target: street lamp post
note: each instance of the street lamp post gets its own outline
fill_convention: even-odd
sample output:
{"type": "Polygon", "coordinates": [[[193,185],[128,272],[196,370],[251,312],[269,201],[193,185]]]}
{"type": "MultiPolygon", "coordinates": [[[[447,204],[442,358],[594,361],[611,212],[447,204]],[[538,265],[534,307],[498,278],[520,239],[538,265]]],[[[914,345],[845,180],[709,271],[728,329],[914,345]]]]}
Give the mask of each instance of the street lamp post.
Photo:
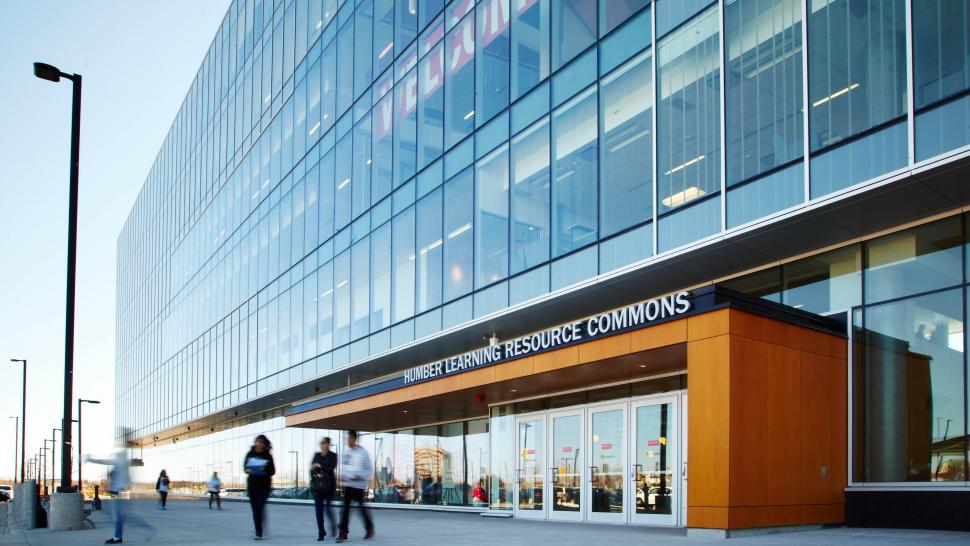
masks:
{"type": "Polygon", "coordinates": [[[78,471],[78,487],[83,496],[83,483],[82,474],[83,462],[82,441],[82,403],[96,404],[100,404],[100,401],[96,400],[80,399],[79,397],[78,402],[78,417],[77,421],[78,425],[78,471]]]}
{"type": "Polygon", "coordinates": [[[44,496],[48,493],[47,479],[46,468],[47,458],[48,460],[47,453],[50,448],[47,447],[49,440],[45,439],[43,441],[43,447],[41,450],[41,472],[44,496]]]}
{"type": "Polygon", "coordinates": [[[14,472],[12,475],[11,480],[16,481],[17,467],[18,438],[19,430],[18,432],[19,424],[19,417],[15,416],[8,417],[15,420],[14,433],[15,438],[14,449],[14,455],[13,459],[14,465],[14,472]]]}
{"type": "Polygon", "coordinates": [[[12,358],[10,362],[20,362],[23,366],[23,380],[22,399],[21,430],[21,437],[22,441],[21,446],[21,482],[25,484],[26,478],[24,468],[26,460],[25,452],[26,442],[25,432],[26,420],[25,416],[26,408],[26,394],[27,382],[26,378],[27,368],[27,359],[16,359],[12,358]]]}
{"type": "Polygon", "coordinates": [[[34,63],[34,75],[38,78],[58,83],[62,77],[68,79],[73,83],[70,180],[69,203],[67,272],[65,322],[65,356],[62,431],[62,454],[61,483],[58,491],[64,493],[71,492],[71,429],[73,397],[73,358],[77,235],[79,150],[81,106],[82,76],[78,74],[66,74],[50,64],[34,63]]]}
{"type": "Polygon", "coordinates": [[[61,428],[52,427],[51,450],[51,490],[53,493],[56,476],[56,432],[62,432],[62,439],[63,437],[63,432],[61,428]]]}

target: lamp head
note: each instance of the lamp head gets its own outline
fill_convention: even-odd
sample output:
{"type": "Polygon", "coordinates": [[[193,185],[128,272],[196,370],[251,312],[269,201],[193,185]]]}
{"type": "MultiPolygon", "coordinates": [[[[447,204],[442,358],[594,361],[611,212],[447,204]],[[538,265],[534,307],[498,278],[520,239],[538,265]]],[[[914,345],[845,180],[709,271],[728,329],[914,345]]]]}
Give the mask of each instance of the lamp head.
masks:
{"type": "Polygon", "coordinates": [[[60,70],[49,64],[36,62],[33,64],[34,68],[34,75],[39,78],[53,82],[59,82],[61,74],[60,70]]]}

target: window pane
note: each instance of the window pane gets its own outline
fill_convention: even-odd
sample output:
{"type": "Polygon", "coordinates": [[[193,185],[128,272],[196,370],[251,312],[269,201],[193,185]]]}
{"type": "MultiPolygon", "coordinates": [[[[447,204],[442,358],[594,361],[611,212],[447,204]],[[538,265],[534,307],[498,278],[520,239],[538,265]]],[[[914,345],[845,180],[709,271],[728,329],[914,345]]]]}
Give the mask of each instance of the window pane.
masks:
{"type": "Polygon", "coordinates": [[[348,134],[336,146],[335,199],[335,226],[338,231],[350,222],[352,213],[353,173],[353,146],[352,135],[348,134]]]}
{"type": "Polygon", "coordinates": [[[372,65],[372,54],[373,4],[370,0],[358,4],[355,10],[355,39],[354,98],[359,97],[370,85],[373,78],[372,65]]]}
{"type": "Polygon", "coordinates": [[[596,0],[557,0],[552,2],[552,41],[553,45],[552,58],[554,70],[561,67],[595,41],[597,34],[597,15],[596,0]]]}
{"type": "Polygon", "coordinates": [[[743,293],[744,294],[761,298],[775,302],[781,302],[781,274],[778,266],[766,269],[718,283],[720,286],[743,293]]]}
{"type": "Polygon", "coordinates": [[[966,475],[964,445],[965,425],[964,330],[962,289],[935,294],[866,308],[863,335],[863,356],[855,360],[855,433],[857,454],[855,474],[857,480],[870,482],[918,482],[964,480],[966,475]]]}
{"type": "Polygon", "coordinates": [[[395,88],[395,118],[396,124],[393,131],[394,147],[394,187],[401,185],[416,173],[417,134],[417,71],[412,69],[409,73],[405,75],[395,88]]]}
{"type": "Polygon", "coordinates": [[[511,0],[482,0],[477,6],[478,36],[477,89],[476,113],[478,125],[483,124],[508,105],[509,99],[509,4],[511,0]]]}
{"type": "Polygon", "coordinates": [[[370,259],[369,238],[365,238],[353,245],[351,250],[352,260],[352,275],[353,283],[352,306],[352,330],[351,337],[356,340],[369,333],[369,304],[369,279],[370,259]]]}
{"type": "Polygon", "coordinates": [[[766,216],[775,212],[783,210],[804,201],[805,196],[804,177],[804,163],[798,162],[785,168],[744,184],[729,189],[727,196],[727,228],[734,227],[766,216]]]}
{"type": "Polygon", "coordinates": [[[395,37],[396,51],[400,52],[404,50],[416,36],[417,32],[417,7],[416,0],[395,0],[395,37]]]}
{"type": "Polygon", "coordinates": [[[779,166],[803,155],[801,0],[739,0],[725,5],[725,36],[727,52],[726,95],[727,182],[731,185],[779,166]]]}
{"type": "Polygon", "coordinates": [[[373,54],[373,60],[374,74],[380,75],[391,63],[394,57],[394,39],[393,35],[394,25],[394,0],[374,0],[374,7],[375,19],[373,41],[374,45],[373,54]]]}
{"type": "Polygon", "coordinates": [[[903,120],[857,140],[838,146],[812,157],[810,161],[811,178],[810,185],[810,194],[813,199],[903,167],[908,163],[907,136],[907,123],[903,120]]]}
{"type": "Polygon", "coordinates": [[[600,217],[603,237],[650,219],[652,215],[653,168],[652,153],[652,106],[654,94],[652,82],[652,52],[647,52],[601,81],[601,112],[602,134],[600,190],[601,200],[600,217]]]}
{"type": "Polygon", "coordinates": [[[658,84],[659,88],[658,121],[658,212],[667,212],[705,195],[719,191],[720,185],[719,156],[720,152],[719,55],[717,9],[711,9],[662,40],[658,47],[658,84]]]}
{"type": "Polygon", "coordinates": [[[970,5],[961,0],[920,0],[918,8],[913,10],[914,96],[917,109],[962,91],[970,87],[970,5]]]}
{"type": "Polygon", "coordinates": [[[476,233],[476,287],[481,287],[506,277],[508,273],[508,221],[509,199],[509,162],[508,147],[504,146],[477,164],[476,169],[476,223],[479,227],[476,233]]]}
{"type": "Polygon", "coordinates": [[[342,114],[352,104],[353,96],[353,66],[354,62],[353,47],[353,34],[354,28],[352,24],[345,24],[339,31],[337,39],[337,77],[336,106],[338,115],[342,114]]]}
{"type": "Polygon", "coordinates": [[[711,4],[711,0],[658,0],[656,19],[656,24],[657,36],[662,36],[711,4]]]}
{"type": "Polygon", "coordinates": [[[374,115],[371,174],[372,184],[372,202],[377,202],[391,192],[393,167],[392,160],[393,136],[393,93],[388,93],[377,104],[374,109],[374,115]]]}
{"type": "Polygon", "coordinates": [[[442,292],[442,190],[439,188],[421,200],[417,206],[417,246],[418,250],[417,263],[417,312],[422,312],[437,306],[441,304],[442,292]]]}
{"type": "Polygon", "coordinates": [[[446,183],[444,187],[444,253],[445,275],[444,298],[448,301],[468,293],[472,286],[473,209],[469,204],[473,202],[473,170],[467,169],[446,183]]]}
{"type": "Polygon", "coordinates": [[[415,222],[414,207],[412,206],[394,218],[392,227],[394,268],[393,321],[397,322],[408,318],[414,314],[415,280],[415,222]]]}
{"type": "Polygon", "coordinates": [[[511,270],[513,274],[539,264],[549,259],[550,178],[549,173],[549,120],[544,120],[526,131],[512,141],[512,170],[511,235],[512,241],[511,270]]]}
{"type": "Polygon", "coordinates": [[[512,71],[511,75],[512,89],[512,98],[518,98],[549,75],[549,0],[525,1],[513,1],[511,40],[512,71]]]}
{"type": "Polygon", "coordinates": [[[475,20],[473,14],[465,17],[448,35],[445,42],[448,49],[446,53],[447,58],[445,118],[448,122],[445,137],[446,148],[450,147],[472,132],[474,125],[474,108],[475,20]]]}
{"type": "Polygon", "coordinates": [[[688,207],[673,214],[659,218],[658,241],[659,252],[664,252],[701,239],[714,234],[720,231],[721,224],[720,195],[688,207]]]}
{"type": "Polygon", "coordinates": [[[438,445],[437,430],[438,426],[432,426],[415,428],[414,443],[414,464],[416,495],[416,504],[434,505],[441,504],[441,475],[443,459],[438,445]]]}
{"type": "Polygon", "coordinates": [[[597,195],[596,187],[597,165],[597,96],[595,88],[591,88],[553,113],[552,129],[553,133],[554,157],[552,198],[553,202],[553,237],[554,257],[597,241],[597,195]]]}
{"type": "Polygon", "coordinates": [[[345,252],[335,258],[334,277],[334,346],[340,346],[350,341],[350,324],[351,306],[350,281],[351,267],[350,252],[345,252]]]}
{"type": "Polygon", "coordinates": [[[370,272],[371,278],[371,331],[374,332],[391,325],[391,224],[388,222],[374,231],[371,237],[371,268],[370,272]]]}
{"type": "Polygon", "coordinates": [[[902,115],[906,112],[906,50],[904,0],[812,0],[808,29],[809,61],[810,144],[813,151],[817,150],[902,115]]]}
{"type": "Polygon", "coordinates": [[[371,118],[368,114],[354,128],[352,188],[352,216],[355,218],[367,210],[370,206],[371,201],[370,192],[370,174],[372,161],[371,156],[371,118]]]}
{"type": "Polygon", "coordinates": [[[916,116],[915,125],[916,149],[916,161],[921,161],[966,145],[970,142],[970,94],[946,103],[916,116]]]}
{"type": "Polygon", "coordinates": [[[600,37],[609,32],[624,22],[632,15],[648,4],[650,0],[605,0],[600,2],[600,14],[599,18],[600,30],[600,37]]]}
{"type": "Polygon", "coordinates": [[[866,243],[865,301],[870,303],[950,286],[962,282],[962,237],[959,217],[957,216],[874,239],[866,243]]]}
{"type": "Polygon", "coordinates": [[[847,309],[861,304],[861,271],[862,253],[860,244],[846,247],[793,262],[783,266],[783,303],[809,312],[821,314],[847,309]]]}
{"type": "Polygon", "coordinates": [[[442,43],[435,47],[421,60],[418,69],[420,91],[419,98],[418,125],[418,165],[419,169],[429,164],[440,156],[443,150],[444,92],[444,47],[442,43]]]}

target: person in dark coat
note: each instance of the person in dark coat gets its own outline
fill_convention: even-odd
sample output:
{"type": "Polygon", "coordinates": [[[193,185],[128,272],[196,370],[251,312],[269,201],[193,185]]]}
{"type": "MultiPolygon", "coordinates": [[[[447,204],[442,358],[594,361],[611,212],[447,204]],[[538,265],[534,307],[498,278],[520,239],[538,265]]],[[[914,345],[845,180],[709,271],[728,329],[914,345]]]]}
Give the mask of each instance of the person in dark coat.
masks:
{"type": "Polygon", "coordinates": [[[166,470],[162,469],[156,483],[155,488],[158,492],[160,497],[159,502],[160,502],[159,506],[161,510],[166,510],[167,497],[170,489],[170,482],[166,470]]]}
{"type": "Polygon", "coordinates": [[[336,490],[335,470],[337,463],[337,454],[330,450],[331,442],[330,437],[324,437],[320,443],[320,451],[315,453],[310,465],[310,488],[313,495],[318,533],[318,541],[323,541],[326,535],[325,528],[324,509],[329,519],[332,533],[336,534],[336,527],[331,505],[336,490]]]}
{"type": "Polygon", "coordinates": [[[264,511],[266,503],[272,489],[272,478],[275,474],[275,464],[271,454],[272,446],[268,438],[262,434],[256,437],[254,444],[244,458],[244,471],[247,475],[247,489],[253,516],[255,531],[254,540],[262,540],[264,527],[264,511]]]}

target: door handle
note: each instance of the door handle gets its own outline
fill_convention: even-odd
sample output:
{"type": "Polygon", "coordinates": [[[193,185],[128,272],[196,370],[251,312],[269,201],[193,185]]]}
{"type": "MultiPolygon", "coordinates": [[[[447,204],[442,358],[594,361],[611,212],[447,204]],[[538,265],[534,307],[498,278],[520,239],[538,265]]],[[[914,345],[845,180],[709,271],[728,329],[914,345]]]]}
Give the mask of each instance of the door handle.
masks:
{"type": "Polygon", "coordinates": [[[638,469],[642,470],[643,466],[640,464],[634,464],[632,465],[631,466],[631,478],[636,479],[638,474],[638,469]]]}
{"type": "Polygon", "coordinates": [[[554,485],[558,483],[558,467],[550,467],[550,473],[551,471],[550,480],[553,485],[554,485]]]}
{"type": "Polygon", "coordinates": [[[516,471],[517,474],[516,483],[520,484],[524,483],[523,479],[522,478],[522,470],[524,469],[518,468],[516,471]]]}
{"type": "Polygon", "coordinates": [[[595,474],[596,476],[596,471],[598,471],[598,467],[596,466],[591,466],[589,467],[590,471],[590,483],[594,483],[596,481],[595,474]]]}
{"type": "Polygon", "coordinates": [[[685,460],[682,464],[682,479],[687,481],[688,477],[688,473],[687,469],[688,469],[687,463],[685,460]]]}

